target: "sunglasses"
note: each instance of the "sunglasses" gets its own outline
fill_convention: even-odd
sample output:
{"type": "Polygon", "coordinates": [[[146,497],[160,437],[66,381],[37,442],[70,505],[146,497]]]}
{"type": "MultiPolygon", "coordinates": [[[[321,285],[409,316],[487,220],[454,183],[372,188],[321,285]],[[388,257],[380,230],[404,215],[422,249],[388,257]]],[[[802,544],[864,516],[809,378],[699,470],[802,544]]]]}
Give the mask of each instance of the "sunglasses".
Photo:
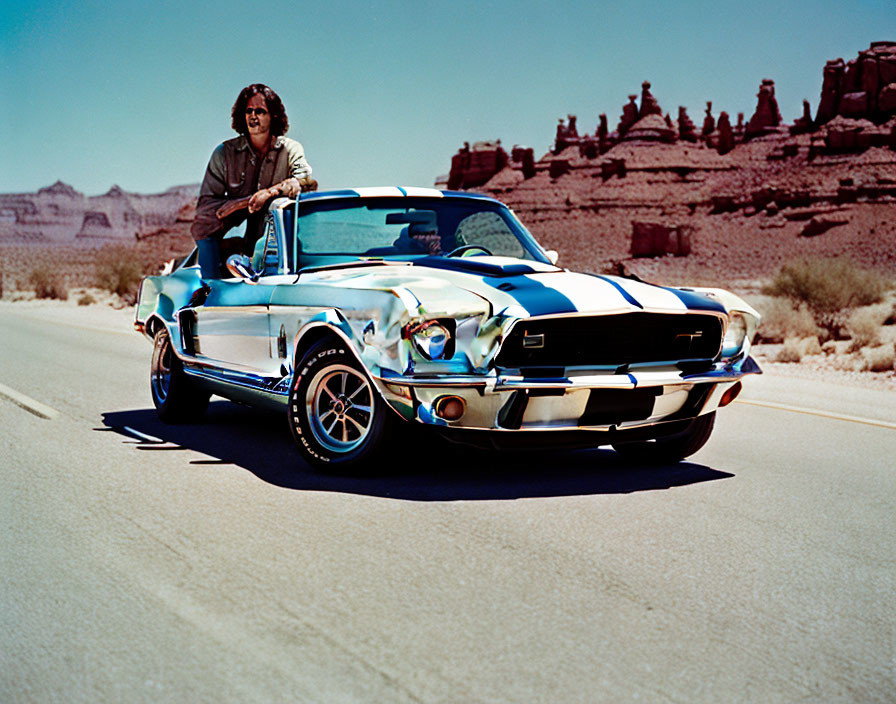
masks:
{"type": "Polygon", "coordinates": [[[249,116],[255,115],[260,116],[267,115],[268,111],[263,108],[245,108],[245,114],[249,116]]]}

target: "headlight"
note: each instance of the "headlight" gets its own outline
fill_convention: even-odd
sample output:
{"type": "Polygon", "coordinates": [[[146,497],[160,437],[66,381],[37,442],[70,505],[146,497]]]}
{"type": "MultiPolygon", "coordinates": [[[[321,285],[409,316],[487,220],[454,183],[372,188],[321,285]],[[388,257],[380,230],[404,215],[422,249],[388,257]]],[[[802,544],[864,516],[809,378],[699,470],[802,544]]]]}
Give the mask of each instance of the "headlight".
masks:
{"type": "Polygon", "coordinates": [[[418,352],[428,360],[438,360],[453,357],[453,336],[449,328],[454,327],[440,320],[430,320],[419,324],[407,326],[403,332],[403,337],[410,340],[418,352]]]}
{"type": "Polygon", "coordinates": [[[735,311],[730,313],[729,318],[729,324],[723,341],[722,350],[722,358],[728,358],[737,355],[743,347],[747,334],[747,323],[743,314],[735,311]]]}

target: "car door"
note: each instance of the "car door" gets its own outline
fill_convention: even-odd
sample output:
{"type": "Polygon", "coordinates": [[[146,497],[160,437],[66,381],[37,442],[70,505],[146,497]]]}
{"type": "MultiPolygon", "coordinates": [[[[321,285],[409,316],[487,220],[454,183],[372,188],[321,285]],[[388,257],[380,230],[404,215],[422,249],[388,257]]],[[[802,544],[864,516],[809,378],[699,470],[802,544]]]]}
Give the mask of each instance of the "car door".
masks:
{"type": "Polygon", "coordinates": [[[268,320],[269,306],[273,293],[278,287],[295,279],[295,275],[287,275],[280,255],[285,251],[281,232],[273,217],[269,216],[265,234],[257,244],[253,264],[260,276],[255,282],[236,277],[208,281],[210,291],[204,304],[194,309],[196,352],[197,360],[217,368],[258,377],[260,381],[280,376],[280,359],[276,349],[276,340],[272,340],[268,320]]]}

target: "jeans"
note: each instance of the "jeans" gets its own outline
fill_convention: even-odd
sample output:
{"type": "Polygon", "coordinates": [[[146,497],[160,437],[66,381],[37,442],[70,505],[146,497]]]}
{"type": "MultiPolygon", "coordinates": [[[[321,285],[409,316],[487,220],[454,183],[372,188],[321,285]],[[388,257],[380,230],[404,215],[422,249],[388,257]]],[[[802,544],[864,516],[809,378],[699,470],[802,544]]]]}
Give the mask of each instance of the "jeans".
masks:
{"type": "Polygon", "coordinates": [[[220,278],[221,261],[220,246],[217,239],[203,239],[197,241],[198,253],[198,258],[201,276],[203,280],[220,278]]]}

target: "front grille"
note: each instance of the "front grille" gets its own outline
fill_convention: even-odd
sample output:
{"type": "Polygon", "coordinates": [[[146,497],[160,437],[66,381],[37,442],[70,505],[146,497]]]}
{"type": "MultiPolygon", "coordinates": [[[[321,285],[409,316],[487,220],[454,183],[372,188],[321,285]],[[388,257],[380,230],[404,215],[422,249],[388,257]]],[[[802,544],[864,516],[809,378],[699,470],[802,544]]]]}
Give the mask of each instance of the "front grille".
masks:
{"type": "Polygon", "coordinates": [[[504,342],[496,359],[497,367],[508,368],[589,366],[612,366],[685,360],[712,360],[720,350],[723,330],[721,319],[715,315],[697,314],[663,314],[638,312],[614,315],[525,320],[518,322],[504,342]]]}

